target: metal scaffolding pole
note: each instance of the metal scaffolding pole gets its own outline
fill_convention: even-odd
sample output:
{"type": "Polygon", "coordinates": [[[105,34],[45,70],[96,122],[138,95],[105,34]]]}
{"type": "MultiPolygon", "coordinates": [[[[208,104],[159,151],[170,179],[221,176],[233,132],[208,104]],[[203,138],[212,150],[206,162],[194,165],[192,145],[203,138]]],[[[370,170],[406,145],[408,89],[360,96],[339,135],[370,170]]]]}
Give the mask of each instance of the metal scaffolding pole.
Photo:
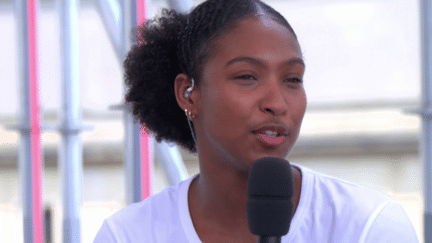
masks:
{"type": "MultiPolygon", "coordinates": [[[[125,109],[124,114],[125,136],[124,153],[124,159],[126,186],[126,203],[129,204],[143,200],[141,194],[142,189],[141,180],[141,157],[140,134],[140,125],[134,122],[133,115],[125,109]]],[[[131,40],[131,29],[137,25],[137,15],[136,2],[132,0],[121,0],[122,19],[121,17],[122,24],[121,35],[122,40],[121,47],[121,51],[122,61],[126,56],[127,52],[132,45],[131,40]]]]}
{"type": "Polygon", "coordinates": [[[170,8],[174,9],[179,12],[188,13],[192,9],[194,5],[192,0],[168,0],[168,1],[170,8]]]}
{"type": "Polygon", "coordinates": [[[156,143],[158,144],[155,147],[155,154],[157,157],[166,174],[170,185],[175,185],[184,180],[188,178],[188,176],[185,168],[179,151],[177,146],[170,146],[167,142],[156,143]]]}
{"type": "Polygon", "coordinates": [[[15,0],[15,14],[17,22],[17,36],[19,49],[18,60],[20,87],[20,114],[18,126],[13,128],[20,131],[19,162],[19,174],[22,194],[24,237],[24,242],[28,243],[32,242],[39,243],[43,243],[43,223],[42,200],[42,170],[40,112],[39,92],[37,32],[37,0],[31,0],[23,1],[21,0],[15,0]]]}
{"type": "Polygon", "coordinates": [[[61,55],[63,76],[62,91],[62,106],[60,130],[62,138],[59,150],[59,161],[60,173],[62,181],[63,207],[63,243],[77,243],[81,241],[81,227],[80,220],[82,197],[82,147],[80,133],[82,129],[81,124],[81,115],[79,93],[79,30],[78,26],[79,20],[79,5],[78,0],[58,0],[61,35],[61,55]]]}
{"type": "Polygon", "coordinates": [[[98,11],[104,23],[105,28],[108,33],[110,41],[115,51],[117,57],[120,63],[124,59],[125,51],[123,47],[122,28],[123,20],[122,7],[117,0],[98,0],[98,11]]]}
{"type": "Polygon", "coordinates": [[[420,7],[422,40],[421,38],[422,48],[421,47],[422,62],[422,106],[420,112],[422,116],[422,134],[421,148],[424,170],[424,196],[425,200],[424,219],[424,239],[426,243],[432,243],[432,148],[432,106],[431,108],[432,100],[432,71],[431,67],[432,63],[432,0],[422,0],[420,7]]]}

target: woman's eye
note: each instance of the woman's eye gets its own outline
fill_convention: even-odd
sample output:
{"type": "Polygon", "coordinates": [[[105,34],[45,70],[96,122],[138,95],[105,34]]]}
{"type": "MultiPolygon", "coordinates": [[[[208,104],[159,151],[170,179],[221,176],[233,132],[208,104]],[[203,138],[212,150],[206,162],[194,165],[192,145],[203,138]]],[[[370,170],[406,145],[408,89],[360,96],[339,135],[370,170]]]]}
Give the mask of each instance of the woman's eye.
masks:
{"type": "Polygon", "coordinates": [[[249,80],[256,79],[251,75],[244,75],[236,77],[236,79],[251,79],[249,80]]]}
{"type": "Polygon", "coordinates": [[[288,82],[293,83],[301,83],[304,81],[302,79],[296,78],[290,78],[285,80],[288,82]]]}

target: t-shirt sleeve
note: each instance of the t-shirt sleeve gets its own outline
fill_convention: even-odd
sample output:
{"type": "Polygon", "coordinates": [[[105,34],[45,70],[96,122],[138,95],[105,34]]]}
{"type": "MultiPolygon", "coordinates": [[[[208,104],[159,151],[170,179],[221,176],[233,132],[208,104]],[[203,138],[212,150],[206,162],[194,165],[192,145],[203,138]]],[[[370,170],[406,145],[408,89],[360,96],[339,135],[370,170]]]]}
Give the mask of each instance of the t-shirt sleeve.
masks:
{"type": "Polygon", "coordinates": [[[108,222],[109,221],[105,220],[102,226],[98,232],[93,242],[94,243],[122,243],[122,241],[117,238],[109,226],[108,222]]]}
{"type": "Polygon", "coordinates": [[[369,223],[364,232],[364,241],[360,242],[370,243],[374,243],[378,242],[383,243],[418,243],[419,241],[413,226],[405,211],[401,205],[395,201],[391,201],[380,210],[371,218],[369,223]]]}

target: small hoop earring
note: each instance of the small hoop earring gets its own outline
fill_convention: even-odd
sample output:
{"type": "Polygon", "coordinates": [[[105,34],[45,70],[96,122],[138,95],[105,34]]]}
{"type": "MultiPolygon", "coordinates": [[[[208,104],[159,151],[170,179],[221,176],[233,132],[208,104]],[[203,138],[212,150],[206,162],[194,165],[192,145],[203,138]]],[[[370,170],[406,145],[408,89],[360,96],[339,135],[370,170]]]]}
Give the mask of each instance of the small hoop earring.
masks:
{"type": "Polygon", "coordinates": [[[188,118],[191,120],[192,120],[195,118],[195,114],[194,116],[191,111],[188,111],[188,109],[185,109],[185,114],[187,117],[188,118]]]}
{"type": "Polygon", "coordinates": [[[190,112],[189,113],[189,118],[192,122],[195,118],[195,115],[190,112]]]}
{"type": "Polygon", "coordinates": [[[184,110],[186,115],[188,124],[190,129],[193,140],[194,140],[195,146],[197,145],[197,141],[195,137],[194,130],[192,127],[191,121],[195,118],[195,115],[192,115],[192,112],[187,109],[184,110]]]}

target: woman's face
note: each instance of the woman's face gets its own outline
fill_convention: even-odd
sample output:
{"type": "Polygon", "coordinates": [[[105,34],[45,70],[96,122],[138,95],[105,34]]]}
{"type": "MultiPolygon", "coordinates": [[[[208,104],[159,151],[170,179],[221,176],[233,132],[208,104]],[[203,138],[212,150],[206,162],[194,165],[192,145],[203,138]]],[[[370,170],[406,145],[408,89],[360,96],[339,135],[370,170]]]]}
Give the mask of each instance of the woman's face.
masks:
{"type": "Polygon", "coordinates": [[[293,34],[283,26],[268,17],[242,19],[234,29],[216,40],[215,44],[216,48],[204,66],[199,91],[199,111],[195,124],[198,137],[198,148],[200,153],[211,158],[218,158],[230,164],[242,167],[249,166],[256,160],[263,157],[286,157],[297,139],[306,107],[306,96],[302,82],[305,68],[302,58],[301,50],[297,41],[293,34]]]}

